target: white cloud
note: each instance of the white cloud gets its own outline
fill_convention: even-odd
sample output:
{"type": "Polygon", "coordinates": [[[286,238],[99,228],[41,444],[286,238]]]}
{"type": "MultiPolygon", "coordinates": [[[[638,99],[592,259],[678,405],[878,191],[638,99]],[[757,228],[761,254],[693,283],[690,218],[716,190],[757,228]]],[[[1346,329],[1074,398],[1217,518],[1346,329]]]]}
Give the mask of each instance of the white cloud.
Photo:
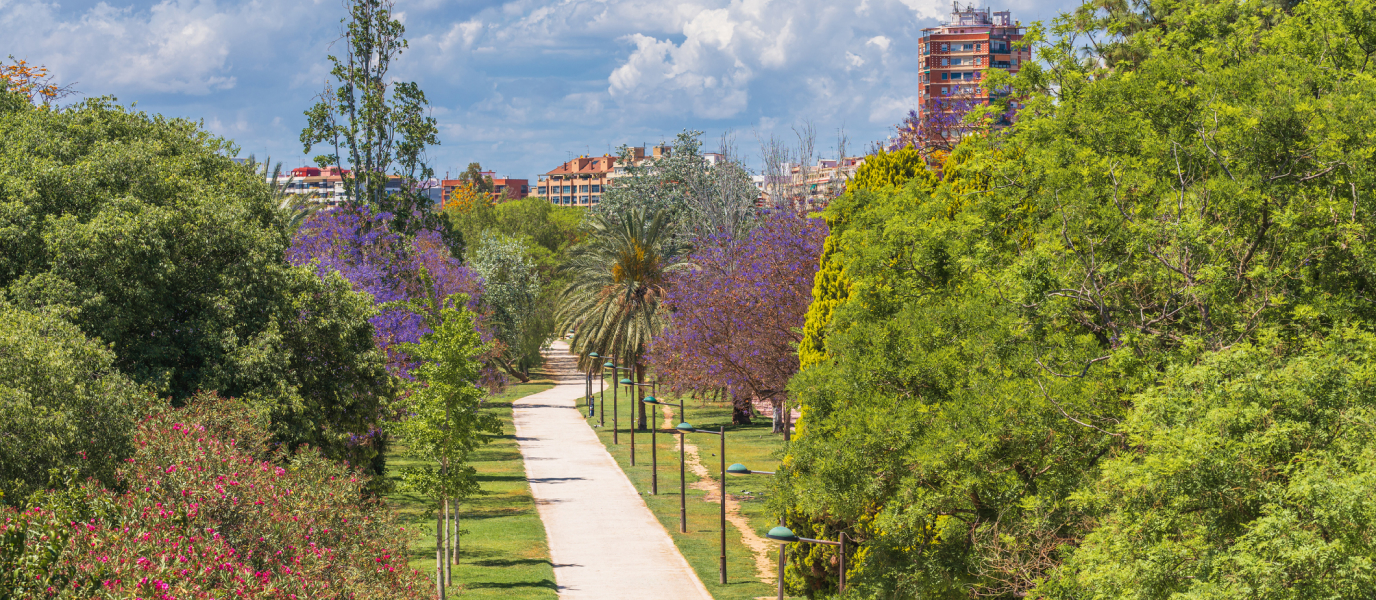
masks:
{"type": "MultiPolygon", "coordinates": [[[[441,125],[441,146],[430,151],[441,168],[461,168],[473,160],[517,176],[545,171],[568,155],[668,139],[681,128],[740,131],[743,147],[750,146],[751,130],[782,132],[807,119],[826,132],[847,123],[853,140],[879,139],[914,105],[918,71],[916,47],[922,30],[950,9],[945,0],[867,0],[846,4],[818,0],[480,0],[399,0],[411,46],[393,66],[392,76],[421,83],[441,125]]],[[[0,0],[0,51],[49,66],[63,83],[75,81],[86,95],[115,94],[150,110],[205,120],[208,127],[263,155],[298,157],[302,114],[329,75],[327,60],[344,12],[338,0],[23,0],[0,0]]],[[[1004,6],[1025,23],[1075,6],[1076,0],[1006,0],[1004,6]]]]}
{"type": "Polygon", "coordinates": [[[201,95],[234,87],[238,79],[229,72],[238,41],[282,26],[275,13],[261,6],[241,5],[221,9],[213,0],[166,0],[143,10],[115,6],[102,2],[77,15],[64,13],[56,2],[22,1],[0,4],[0,26],[15,45],[30,54],[38,56],[62,79],[80,81],[82,88],[140,90],[201,95]]]}

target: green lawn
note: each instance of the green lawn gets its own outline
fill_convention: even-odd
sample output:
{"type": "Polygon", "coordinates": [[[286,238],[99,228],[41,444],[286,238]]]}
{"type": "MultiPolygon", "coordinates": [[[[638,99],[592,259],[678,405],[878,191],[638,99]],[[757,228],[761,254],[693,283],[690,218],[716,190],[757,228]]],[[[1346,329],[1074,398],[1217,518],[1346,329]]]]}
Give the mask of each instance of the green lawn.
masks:
{"type": "MultiPolygon", "coordinates": [[[[527,483],[522,459],[515,440],[511,417],[513,400],[551,388],[551,381],[536,379],[528,384],[513,385],[505,392],[487,401],[487,410],[494,411],[504,422],[503,434],[476,452],[474,463],[483,492],[463,504],[460,515],[462,527],[468,531],[460,540],[460,565],[454,567],[454,591],[462,597],[515,599],[556,599],[556,588],[543,525],[539,518],[527,483]]],[[[388,454],[388,472],[395,488],[387,499],[417,531],[409,563],[432,580],[435,567],[434,506],[423,499],[400,489],[395,475],[401,467],[416,464],[421,458],[410,455],[404,447],[395,447],[388,454]]]]}
{"type": "MultiPolygon", "coordinates": [[[[598,428],[598,418],[587,419],[637,489],[642,491],[647,503],[713,596],[719,600],[742,600],[774,596],[777,588],[758,579],[753,554],[743,543],[739,533],[733,525],[727,523],[727,585],[721,585],[718,570],[719,544],[719,504],[705,502],[703,491],[691,489],[697,479],[689,468],[686,473],[688,534],[679,534],[679,467],[677,435],[665,433],[657,434],[659,495],[651,496],[650,432],[636,432],[636,466],[630,466],[630,429],[631,407],[624,394],[619,397],[620,427],[618,444],[612,444],[612,396],[608,389],[605,401],[607,413],[604,427],[598,428]]],[[[773,471],[778,462],[773,453],[782,445],[781,436],[770,434],[770,420],[761,418],[749,426],[731,426],[729,404],[686,399],[687,421],[702,429],[714,429],[726,425],[726,464],[741,463],[755,470],[773,471]]],[[[767,489],[766,475],[728,476],[727,492],[741,502],[741,511],[753,529],[761,535],[778,522],[778,516],[766,513],[763,491],[767,489]]],[[[716,435],[690,434],[689,441],[698,447],[701,460],[712,475],[713,489],[718,485],[720,440],[716,435]]],[[[776,572],[777,545],[771,545],[771,572],[776,572]]],[[[678,409],[674,408],[674,423],[679,421],[678,409]]]]}

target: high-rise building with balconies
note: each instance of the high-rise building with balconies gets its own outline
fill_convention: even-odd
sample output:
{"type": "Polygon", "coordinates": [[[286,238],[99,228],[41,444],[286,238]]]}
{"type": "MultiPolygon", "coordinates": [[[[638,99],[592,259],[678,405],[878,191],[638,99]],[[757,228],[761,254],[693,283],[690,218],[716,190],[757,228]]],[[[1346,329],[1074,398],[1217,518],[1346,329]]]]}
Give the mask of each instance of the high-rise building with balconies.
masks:
{"type": "Polygon", "coordinates": [[[1030,50],[1014,48],[1014,43],[1022,39],[1025,32],[1020,23],[1013,20],[1009,11],[991,12],[990,8],[961,7],[956,2],[947,23],[923,30],[920,49],[921,65],[918,110],[917,136],[919,144],[950,144],[961,138],[966,128],[960,121],[973,106],[988,104],[992,91],[984,84],[989,69],[1002,69],[1016,74],[1024,61],[1031,59],[1030,50]]]}

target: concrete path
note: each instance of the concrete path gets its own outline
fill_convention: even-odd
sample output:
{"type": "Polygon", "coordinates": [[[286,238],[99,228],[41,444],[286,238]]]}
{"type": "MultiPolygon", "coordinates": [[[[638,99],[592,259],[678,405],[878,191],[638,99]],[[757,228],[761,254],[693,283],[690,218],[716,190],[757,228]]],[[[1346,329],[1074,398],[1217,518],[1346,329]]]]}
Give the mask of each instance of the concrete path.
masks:
{"type": "Polygon", "coordinates": [[[564,343],[558,341],[547,356],[558,385],[552,389],[517,400],[513,405],[516,436],[537,508],[546,530],[560,598],[692,600],[712,600],[709,593],[674,545],[670,537],[577,410],[577,405],[584,392],[584,381],[564,343]]]}

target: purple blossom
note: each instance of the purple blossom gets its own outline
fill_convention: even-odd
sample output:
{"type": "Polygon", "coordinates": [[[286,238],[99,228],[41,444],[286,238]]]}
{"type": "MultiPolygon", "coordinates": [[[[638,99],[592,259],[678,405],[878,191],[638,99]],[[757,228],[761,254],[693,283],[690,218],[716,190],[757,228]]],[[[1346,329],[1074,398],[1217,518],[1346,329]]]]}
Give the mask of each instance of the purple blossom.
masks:
{"type": "MultiPolygon", "coordinates": [[[[425,284],[420,274],[422,266],[428,274],[435,293],[441,298],[458,293],[469,294],[468,308],[477,312],[483,284],[477,274],[452,256],[436,231],[422,231],[413,238],[402,237],[386,226],[391,214],[373,212],[367,206],[355,209],[338,208],[317,212],[302,225],[287,253],[287,260],[294,265],[314,265],[321,277],[337,271],[357,290],[370,294],[378,304],[422,298],[425,284]]],[[[430,330],[423,316],[407,309],[394,308],[380,312],[371,319],[377,343],[387,353],[389,369],[394,375],[408,379],[417,362],[400,349],[402,344],[418,342],[430,330]]],[[[491,337],[479,329],[485,339],[491,337]]]]}
{"type": "Polygon", "coordinates": [[[785,210],[766,216],[743,240],[709,239],[698,245],[700,250],[688,260],[698,269],[673,275],[667,282],[666,304],[673,311],[669,327],[652,345],[649,360],[675,391],[726,388],[735,398],[781,399],[786,382],[798,370],[797,346],[827,230],[821,219],[808,219],[785,210]]]}

